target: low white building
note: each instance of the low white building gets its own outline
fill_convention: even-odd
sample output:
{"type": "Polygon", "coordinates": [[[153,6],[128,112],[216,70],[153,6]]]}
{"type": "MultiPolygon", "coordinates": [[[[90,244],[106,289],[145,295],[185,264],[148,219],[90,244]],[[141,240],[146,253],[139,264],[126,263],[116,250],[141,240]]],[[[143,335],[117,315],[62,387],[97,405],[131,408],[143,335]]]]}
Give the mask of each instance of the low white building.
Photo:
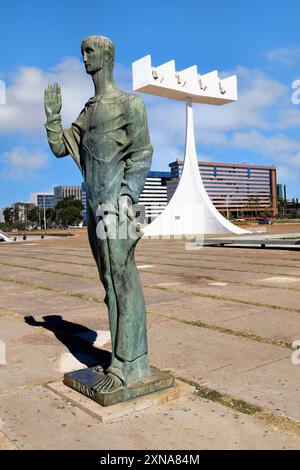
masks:
{"type": "Polygon", "coordinates": [[[34,193],[31,193],[31,203],[43,209],[45,205],[45,209],[52,208],[56,207],[55,206],[55,202],[54,193],[46,192],[38,192],[34,193]]]}
{"type": "Polygon", "coordinates": [[[0,223],[6,222],[5,221],[4,216],[3,211],[4,213],[4,208],[1,208],[0,206],[0,223]]]}

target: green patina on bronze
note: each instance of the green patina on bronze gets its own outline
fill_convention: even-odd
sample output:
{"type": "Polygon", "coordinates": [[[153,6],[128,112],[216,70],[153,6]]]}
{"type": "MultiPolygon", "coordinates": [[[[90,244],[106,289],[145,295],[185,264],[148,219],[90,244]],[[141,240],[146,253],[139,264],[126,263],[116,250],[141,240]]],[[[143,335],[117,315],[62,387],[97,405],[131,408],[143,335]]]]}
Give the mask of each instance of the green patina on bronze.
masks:
{"type": "Polygon", "coordinates": [[[102,36],[89,36],[83,40],[81,47],[86,72],[92,76],[96,94],[88,101],[76,120],[69,129],[62,129],[60,113],[62,105],[60,88],[57,83],[48,86],[45,91],[45,109],[47,120],[45,125],[50,146],[56,157],[72,156],[82,173],[86,185],[87,199],[88,233],[91,247],[106,294],[105,301],[108,307],[109,319],[112,341],[112,358],[110,366],[103,372],[99,371],[99,381],[93,385],[93,393],[111,393],[132,385],[150,375],[147,352],[146,319],[145,303],[140,279],[134,259],[134,251],[140,235],[133,230],[130,236],[120,236],[121,229],[130,224],[134,224],[133,204],[137,203],[151,165],[152,153],[144,103],[139,96],[121,91],[115,85],[113,78],[114,56],[115,48],[111,40],[102,36]]]}

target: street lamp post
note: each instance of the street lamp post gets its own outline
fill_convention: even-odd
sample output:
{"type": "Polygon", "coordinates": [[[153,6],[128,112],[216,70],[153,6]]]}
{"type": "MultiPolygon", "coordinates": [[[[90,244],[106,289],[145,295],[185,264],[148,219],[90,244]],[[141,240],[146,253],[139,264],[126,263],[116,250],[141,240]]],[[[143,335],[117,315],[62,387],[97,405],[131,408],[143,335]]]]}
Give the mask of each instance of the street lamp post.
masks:
{"type": "Polygon", "coordinates": [[[47,230],[46,217],[45,202],[45,193],[43,193],[43,202],[44,218],[44,228],[45,232],[47,230]]]}
{"type": "Polygon", "coordinates": [[[27,209],[26,205],[24,206],[25,212],[25,232],[27,229],[27,209]]]}
{"type": "Polygon", "coordinates": [[[229,220],[229,206],[228,204],[229,198],[232,196],[228,195],[226,197],[226,206],[227,216],[227,220],[229,220]]]}

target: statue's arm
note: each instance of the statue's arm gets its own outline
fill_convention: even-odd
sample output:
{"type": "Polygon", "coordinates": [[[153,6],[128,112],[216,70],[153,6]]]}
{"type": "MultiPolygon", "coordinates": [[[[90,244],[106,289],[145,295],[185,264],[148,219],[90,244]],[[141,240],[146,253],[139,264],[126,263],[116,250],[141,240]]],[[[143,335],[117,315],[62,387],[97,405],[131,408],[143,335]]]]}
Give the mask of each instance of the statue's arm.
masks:
{"type": "Polygon", "coordinates": [[[61,93],[59,85],[56,82],[53,87],[49,84],[45,91],[44,100],[45,111],[47,119],[45,125],[49,145],[55,156],[59,158],[67,155],[71,155],[79,167],[80,169],[80,163],[79,148],[81,136],[81,130],[83,114],[82,112],[79,117],[72,125],[71,129],[62,129],[61,118],[60,112],[62,105],[61,93]]]}
{"type": "Polygon", "coordinates": [[[60,111],[61,111],[62,103],[60,87],[56,82],[54,85],[50,85],[45,89],[44,96],[44,105],[46,117],[46,122],[45,126],[48,140],[50,147],[52,151],[56,157],[62,157],[68,155],[68,152],[64,143],[63,138],[63,128],[62,130],[60,111]]]}
{"type": "Polygon", "coordinates": [[[141,98],[136,95],[131,95],[129,100],[128,123],[128,135],[131,142],[125,162],[125,166],[124,177],[121,188],[121,196],[129,196],[134,204],[138,202],[140,194],[143,190],[146,178],[151,165],[153,149],[150,140],[146,112],[144,104],[141,98]]]}
{"type": "Polygon", "coordinates": [[[53,118],[46,120],[45,126],[49,145],[54,155],[59,158],[68,155],[68,151],[65,144],[63,137],[63,132],[60,115],[51,117],[53,118]]]}

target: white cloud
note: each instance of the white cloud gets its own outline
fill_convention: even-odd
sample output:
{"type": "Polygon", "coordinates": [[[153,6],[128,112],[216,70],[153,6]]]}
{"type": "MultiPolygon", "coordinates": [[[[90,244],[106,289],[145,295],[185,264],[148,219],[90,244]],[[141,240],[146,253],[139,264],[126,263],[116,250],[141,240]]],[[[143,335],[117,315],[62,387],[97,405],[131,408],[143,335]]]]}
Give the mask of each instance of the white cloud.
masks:
{"type": "Polygon", "coordinates": [[[238,132],[233,134],[232,138],[232,142],[234,146],[242,148],[251,150],[263,155],[268,155],[280,157],[286,157],[296,152],[300,151],[300,141],[293,139],[283,135],[277,135],[267,136],[260,133],[253,130],[249,132],[238,132]]]}
{"type": "MultiPolygon", "coordinates": [[[[45,117],[43,105],[44,90],[48,83],[58,82],[61,86],[63,106],[62,111],[63,127],[69,127],[76,118],[87,100],[93,95],[93,86],[91,78],[85,73],[82,62],[75,58],[65,58],[48,72],[36,67],[21,67],[11,76],[6,90],[7,94],[6,105],[0,106],[0,134],[14,134],[19,137],[27,134],[25,145],[14,146],[11,150],[0,155],[0,177],[15,180],[27,180],[38,175],[39,171],[46,167],[49,160],[44,148],[47,141],[44,127],[45,117]],[[30,146],[28,142],[29,138],[32,142],[30,146]]],[[[118,87],[125,89],[130,89],[130,70],[119,64],[116,64],[115,73],[118,87]]]]}
{"type": "MultiPolygon", "coordinates": [[[[67,57],[49,71],[44,71],[37,67],[20,67],[11,77],[10,83],[7,87],[6,100],[6,105],[0,106],[0,133],[4,134],[11,133],[44,133],[44,128],[45,116],[43,107],[44,91],[45,87],[50,83],[58,82],[61,85],[63,105],[62,112],[63,126],[69,127],[76,118],[86,102],[94,94],[92,80],[85,72],[82,64],[77,58],[67,57]]],[[[121,65],[117,64],[115,72],[118,81],[117,85],[128,90],[130,82],[130,73],[128,69],[121,65]]]]}
{"type": "Polygon", "coordinates": [[[293,169],[283,165],[279,165],[278,167],[277,165],[277,180],[280,184],[280,182],[284,182],[286,184],[291,183],[295,183],[298,179],[299,181],[299,173],[293,169]]]}
{"type": "MultiPolygon", "coordinates": [[[[300,125],[300,112],[291,102],[291,89],[260,70],[238,67],[225,75],[234,73],[238,75],[239,101],[225,106],[194,106],[195,131],[197,142],[198,154],[209,154],[205,159],[216,160],[213,154],[215,149],[242,151],[247,151],[252,156],[268,157],[269,161],[290,169],[299,167],[300,143],[287,135],[287,131],[300,125]]],[[[45,120],[43,105],[43,97],[44,89],[48,83],[59,82],[62,89],[63,106],[62,113],[64,126],[68,127],[77,116],[88,98],[94,94],[91,78],[84,72],[83,64],[76,58],[65,58],[51,70],[45,71],[37,67],[21,67],[12,76],[7,91],[7,104],[0,107],[0,134],[30,134],[34,136],[42,136],[46,144],[46,137],[43,125],[45,120]]],[[[153,168],[165,169],[169,162],[183,155],[185,136],[185,116],[184,103],[141,94],[147,106],[149,124],[154,151],[153,168]]],[[[44,151],[32,152],[28,150],[13,149],[5,156],[5,171],[7,175],[25,175],[38,170],[38,163],[46,162],[44,151]],[[25,155],[30,155],[33,167],[24,166],[25,155]],[[9,171],[13,168],[22,168],[23,171],[9,171]]],[[[115,69],[116,83],[122,89],[131,91],[131,69],[117,63],[115,69]]],[[[281,50],[282,54],[271,52],[269,58],[274,60],[285,56],[281,50]]]]}
{"type": "Polygon", "coordinates": [[[278,120],[276,124],[276,127],[281,130],[285,129],[300,128],[300,111],[299,107],[293,106],[294,109],[289,108],[280,110],[278,114],[278,120]]]}
{"type": "Polygon", "coordinates": [[[23,147],[13,147],[9,152],[5,152],[0,158],[1,168],[1,176],[11,179],[18,180],[25,180],[34,177],[37,172],[47,166],[49,158],[46,154],[37,149],[35,150],[29,150],[23,147]]]}
{"type": "Polygon", "coordinates": [[[271,62],[277,63],[288,66],[291,66],[295,64],[300,62],[300,47],[295,47],[293,48],[279,48],[275,50],[270,51],[267,55],[267,59],[271,62]]]}
{"type": "Polygon", "coordinates": [[[43,126],[45,119],[43,104],[43,98],[44,90],[48,83],[52,83],[57,80],[62,86],[63,98],[63,115],[66,121],[72,121],[77,114],[87,98],[86,94],[89,89],[85,76],[80,74],[80,62],[76,59],[67,58],[50,71],[46,72],[36,67],[21,67],[11,76],[11,82],[7,87],[6,105],[0,108],[0,133],[40,133],[44,132],[43,126]]]}
{"type": "Polygon", "coordinates": [[[213,132],[224,131],[232,131],[240,129],[270,129],[272,125],[272,118],[270,119],[269,112],[271,108],[279,104],[288,91],[287,87],[278,82],[259,70],[252,70],[242,67],[238,67],[234,72],[238,77],[239,98],[237,102],[223,106],[217,106],[203,107],[196,109],[195,118],[196,125],[200,129],[213,130],[213,132]]]}

